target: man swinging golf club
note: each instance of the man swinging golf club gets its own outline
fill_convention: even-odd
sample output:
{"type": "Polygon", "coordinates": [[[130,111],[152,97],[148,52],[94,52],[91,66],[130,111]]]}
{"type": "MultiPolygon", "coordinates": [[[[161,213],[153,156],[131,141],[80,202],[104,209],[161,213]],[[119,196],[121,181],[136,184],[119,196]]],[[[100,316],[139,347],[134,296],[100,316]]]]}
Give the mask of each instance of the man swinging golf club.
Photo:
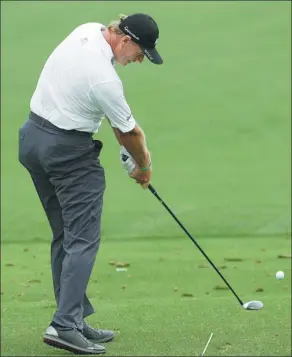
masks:
{"type": "Polygon", "coordinates": [[[102,143],[91,136],[98,131],[105,116],[108,120],[121,147],[121,162],[132,178],[144,188],[149,186],[152,171],[150,154],[146,145],[144,132],[137,124],[125,99],[122,83],[114,67],[115,61],[123,66],[133,62],[141,63],[145,56],[154,64],[161,64],[162,60],[155,47],[159,34],[158,26],[152,18],[145,14],[135,14],[123,17],[107,26],[97,23],[89,23],[79,26],[61,42],[48,58],[41,73],[34,93],[31,99],[29,117],[19,132],[19,161],[28,170],[47,216],[53,235],[51,246],[51,263],[54,291],[58,309],[44,335],[44,343],[79,354],[105,354],[106,348],[98,343],[110,341],[115,337],[112,331],[97,329],[88,325],[84,319],[95,311],[86,295],[86,290],[98,250],[100,241],[100,226],[105,186],[104,171],[99,160],[102,143]],[[127,160],[122,161],[123,153],[129,153],[127,160]]]}

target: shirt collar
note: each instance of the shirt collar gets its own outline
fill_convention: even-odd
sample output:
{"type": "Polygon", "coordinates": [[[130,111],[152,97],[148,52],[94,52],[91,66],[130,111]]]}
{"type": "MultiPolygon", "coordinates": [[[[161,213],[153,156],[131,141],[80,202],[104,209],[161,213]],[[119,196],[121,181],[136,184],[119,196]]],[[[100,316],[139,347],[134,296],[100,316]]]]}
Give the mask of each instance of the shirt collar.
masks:
{"type": "Polygon", "coordinates": [[[111,47],[104,37],[102,29],[106,27],[102,25],[100,29],[102,40],[104,52],[109,60],[110,60],[113,66],[114,66],[115,63],[114,56],[113,52],[111,47]]]}

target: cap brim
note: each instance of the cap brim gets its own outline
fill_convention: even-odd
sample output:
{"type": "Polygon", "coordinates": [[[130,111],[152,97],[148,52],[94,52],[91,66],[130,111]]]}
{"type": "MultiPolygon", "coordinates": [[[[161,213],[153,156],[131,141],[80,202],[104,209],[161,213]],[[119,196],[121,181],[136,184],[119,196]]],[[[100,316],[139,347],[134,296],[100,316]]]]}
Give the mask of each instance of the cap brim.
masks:
{"type": "Polygon", "coordinates": [[[143,48],[144,53],[146,56],[152,63],[157,64],[161,64],[163,63],[163,59],[162,58],[159,54],[157,50],[155,48],[151,49],[149,49],[143,48]]]}

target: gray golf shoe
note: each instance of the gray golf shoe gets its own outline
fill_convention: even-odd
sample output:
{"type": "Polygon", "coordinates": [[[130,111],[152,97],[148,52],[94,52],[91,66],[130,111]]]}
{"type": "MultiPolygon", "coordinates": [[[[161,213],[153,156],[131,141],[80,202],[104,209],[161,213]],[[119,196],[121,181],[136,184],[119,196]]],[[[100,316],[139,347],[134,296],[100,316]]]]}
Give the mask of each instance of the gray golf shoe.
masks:
{"type": "Polygon", "coordinates": [[[56,348],[67,350],[73,353],[78,354],[102,354],[106,352],[106,348],[100,345],[95,344],[87,339],[81,332],[76,329],[59,329],[52,326],[49,326],[46,331],[43,340],[45,343],[56,348]]]}
{"type": "Polygon", "coordinates": [[[88,339],[97,343],[109,342],[110,341],[115,337],[115,335],[113,331],[107,330],[96,329],[91,326],[85,322],[84,321],[83,331],[83,335],[88,339]]]}

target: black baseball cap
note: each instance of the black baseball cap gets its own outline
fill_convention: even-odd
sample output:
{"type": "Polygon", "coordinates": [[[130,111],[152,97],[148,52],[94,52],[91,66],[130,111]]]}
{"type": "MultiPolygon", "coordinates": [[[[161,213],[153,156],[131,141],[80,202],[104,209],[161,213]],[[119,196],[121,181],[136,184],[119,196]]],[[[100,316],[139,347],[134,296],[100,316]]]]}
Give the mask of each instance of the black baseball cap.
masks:
{"type": "Polygon", "coordinates": [[[151,16],[144,14],[140,13],[136,13],[128,16],[120,22],[119,28],[132,39],[135,43],[139,44],[144,53],[148,59],[152,62],[156,64],[161,64],[164,62],[155,47],[158,40],[159,34],[159,30],[157,24],[151,16]]]}

